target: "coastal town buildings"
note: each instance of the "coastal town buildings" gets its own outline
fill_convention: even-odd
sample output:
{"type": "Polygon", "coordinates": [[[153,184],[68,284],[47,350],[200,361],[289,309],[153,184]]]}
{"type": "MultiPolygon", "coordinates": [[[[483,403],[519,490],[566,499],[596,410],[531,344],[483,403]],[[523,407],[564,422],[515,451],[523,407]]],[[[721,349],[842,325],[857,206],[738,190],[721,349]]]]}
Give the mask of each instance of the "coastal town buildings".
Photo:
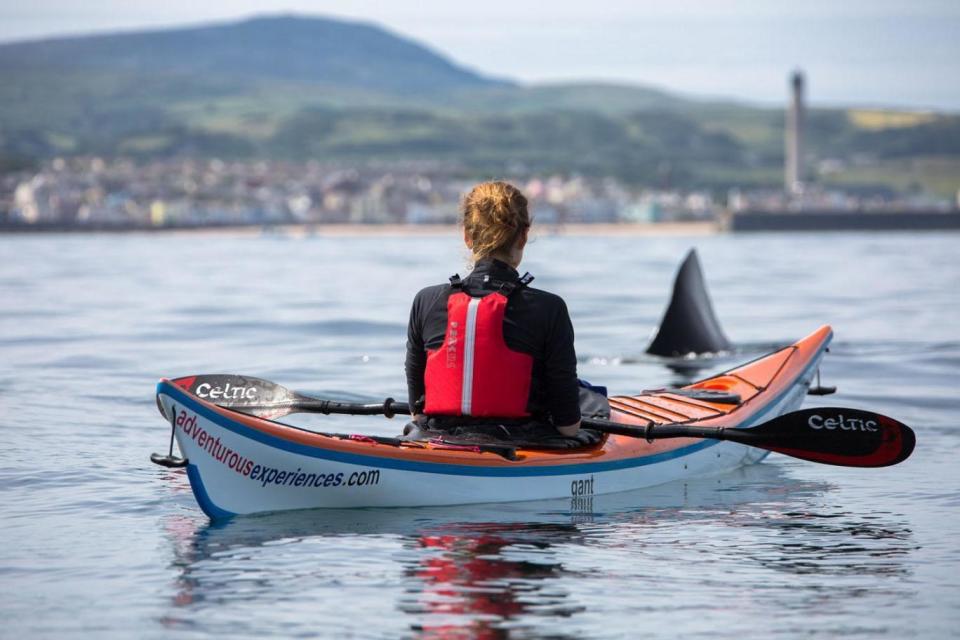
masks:
{"type": "MultiPolygon", "coordinates": [[[[0,176],[0,221],[7,225],[33,225],[61,228],[212,226],[299,223],[316,224],[443,224],[456,222],[460,199],[475,181],[439,167],[424,165],[366,168],[325,166],[318,163],[256,162],[229,162],[221,160],[171,159],[138,164],[129,159],[58,158],[37,170],[0,176]]],[[[552,175],[514,178],[531,200],[538,221],[550,224],[713,219],[717,207],[708,193],[630,189],[613,179],[552,175]]]]}

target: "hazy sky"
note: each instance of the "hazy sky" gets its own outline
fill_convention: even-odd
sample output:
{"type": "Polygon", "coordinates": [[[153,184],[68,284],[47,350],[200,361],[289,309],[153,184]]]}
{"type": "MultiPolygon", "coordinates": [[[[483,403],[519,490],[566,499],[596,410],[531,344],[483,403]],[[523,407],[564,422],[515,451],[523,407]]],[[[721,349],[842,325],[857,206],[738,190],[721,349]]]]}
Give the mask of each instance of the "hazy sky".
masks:
{"type": "Polygon", "coordinates": [[[237,18],[266,13],[295,12],[366,20],[419,40],[460,63],[486,73],[526,81],[604,79],[653,85],[690,94],[734,97],[750,101],[779,102],[785,98],[787,73],[797,66],[807,71],[810,101],[819,104],[885,105],[960,110],[960,0],[743,0],[739,1],[705,0],[556,0],[538,3],[519,0],[419,0],[415,2],[363,0],[295,0],[274,3],[257,0],[0,0],[0,40],[15,40],[49,35],[172,25],[237,18]]]}

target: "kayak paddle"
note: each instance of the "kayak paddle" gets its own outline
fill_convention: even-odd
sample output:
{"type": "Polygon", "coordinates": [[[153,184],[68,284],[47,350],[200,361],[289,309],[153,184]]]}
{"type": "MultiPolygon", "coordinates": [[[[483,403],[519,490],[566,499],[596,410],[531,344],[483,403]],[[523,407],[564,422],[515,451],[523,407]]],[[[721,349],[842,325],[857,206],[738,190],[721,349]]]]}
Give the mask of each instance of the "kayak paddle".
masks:
{"type": "Polygon", "coordinates": [[[915,447],[915,434],[911,428],[895,419],[865,410],[833,407],[820,407],[789,412],[748,428],[673,424],[637,426],[603,420],[583,420],[581,425],[604,432],[650,439],[682,437],[704,438],[730,441],[775,452],[810,461],[841,466],[864,467],[880,467],[894,465],[908,458],[915,447]]]}
{"type": "MultiPolygon", "coordinates": [[[[599,419],[583,419],[580,425],[598,431],[650,440],[668,438],[701,438],[731,441],[818,463],[856,467],[880,467],[894,465],[909,457],[915,447],[915,434],[908,426],[892,418],[860,409],[823,407],[793,411],[747,428],[732,426],[704,426],[688,424],[634,425],[599,419]]],[[[381,403],[362,404],[312,398],[295,392],[272,382],[253,377],[225,374],[185,376],[171,382],[197,396],[221,407],[259,417],[272,419],[298,412],[359,415],[382,415],[389,417],[410,412],[409,404],[388,398],[381,403]]]]}
{"type": "Polygon", "coordinates": [[[224,408],[264,418],[273,419],[300,412],[357,415],[383,415],[390,418],[398,414],[410,414],[407,402],[398,402],[389,397],[382,403],[362,404],[312,398],[298,393],[272,382],[254,377],[228,374],[211,374],[183,377],[172,380],[173,383],[200,398],[224,408]]]}

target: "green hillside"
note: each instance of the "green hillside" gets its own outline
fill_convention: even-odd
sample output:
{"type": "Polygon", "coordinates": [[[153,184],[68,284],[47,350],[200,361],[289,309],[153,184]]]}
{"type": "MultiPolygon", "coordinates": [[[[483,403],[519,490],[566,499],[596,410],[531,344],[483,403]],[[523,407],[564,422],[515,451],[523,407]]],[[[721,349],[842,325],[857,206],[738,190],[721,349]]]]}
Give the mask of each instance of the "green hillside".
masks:
{"type": "MultiPolygon", "coordinates": [[[[95,154],[143,157],[182,155],[353,162],[431,160],[470,174],[557,172],[616,177],[633,184],[724,189],[734,186],[778,186],[781,180],[784,113],[741,104],[699,101],[644,87],[598,83],[521,85],[490,78],[458,66],[430,49],[371,25],[314,18],[279,16],[204,27],[0,44],[0,169],[64,154],[95,154]]],[[[949,196],[960,186],[960,116],[832,109],[811,111],[808,123],[810,160],[833,160],[819,180],[859,189],[931,190],[949,196]]]]}

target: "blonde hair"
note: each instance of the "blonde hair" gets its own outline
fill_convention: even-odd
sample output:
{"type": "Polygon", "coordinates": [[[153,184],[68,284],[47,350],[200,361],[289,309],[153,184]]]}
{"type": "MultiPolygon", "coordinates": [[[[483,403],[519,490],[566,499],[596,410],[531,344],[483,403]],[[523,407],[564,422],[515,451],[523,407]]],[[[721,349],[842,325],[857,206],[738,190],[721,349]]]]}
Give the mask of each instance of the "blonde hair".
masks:
{"type": "Polygon", "coordinates": [[[462,204],[463,223],[466,236],[471,240],[473,253],[476,258],[482,258],[501,252],[510,250],[523,232],[531,226],[527,199],[517,188],[508,183],[500,181],[478,183],[465,197],[462,204]]]}

